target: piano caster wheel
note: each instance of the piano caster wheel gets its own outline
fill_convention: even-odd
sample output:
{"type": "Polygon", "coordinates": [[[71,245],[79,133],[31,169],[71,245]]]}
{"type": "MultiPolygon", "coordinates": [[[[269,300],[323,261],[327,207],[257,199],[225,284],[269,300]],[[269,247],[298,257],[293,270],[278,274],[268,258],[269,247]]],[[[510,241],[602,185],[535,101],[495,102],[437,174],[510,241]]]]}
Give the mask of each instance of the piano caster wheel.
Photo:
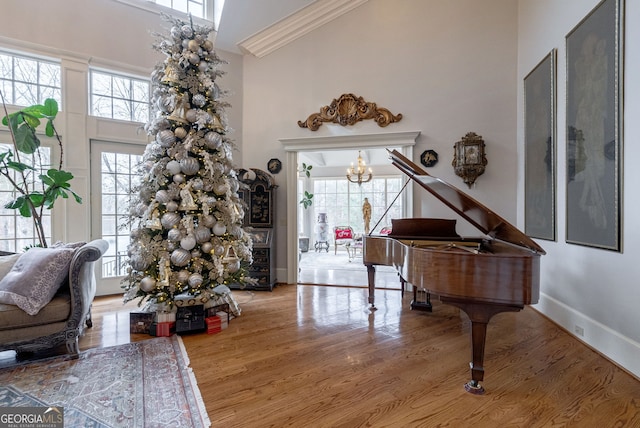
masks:
{"type": "Polygon", "coordinates": [[[477,381],[471,380],[464,385],[465,390],[470,393],[476,395],[480,395],[484,394],[485,390],[484,389],[477,381]]]}

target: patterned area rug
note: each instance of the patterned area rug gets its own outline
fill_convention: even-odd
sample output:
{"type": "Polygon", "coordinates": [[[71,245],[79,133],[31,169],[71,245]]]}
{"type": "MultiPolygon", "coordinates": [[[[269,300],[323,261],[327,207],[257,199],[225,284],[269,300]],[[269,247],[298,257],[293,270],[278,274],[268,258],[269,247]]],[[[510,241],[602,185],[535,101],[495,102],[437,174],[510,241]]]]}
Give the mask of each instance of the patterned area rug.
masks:
{"type": "Polygon", "coordinates": [[[31,363],[0,369],[0,407],[27,406],[60,406],[64,408],[64,427],[209,427],[210,423],[179,335],[161,337],[123,345],[84,351],[77,360],[66,356],[50,358],[31,363]]]}

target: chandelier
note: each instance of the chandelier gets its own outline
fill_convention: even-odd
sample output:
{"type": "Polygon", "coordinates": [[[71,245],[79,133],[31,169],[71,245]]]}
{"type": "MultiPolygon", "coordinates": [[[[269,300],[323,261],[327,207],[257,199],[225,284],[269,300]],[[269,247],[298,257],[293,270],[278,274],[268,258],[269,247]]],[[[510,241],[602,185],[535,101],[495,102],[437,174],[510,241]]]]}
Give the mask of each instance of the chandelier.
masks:
{"type": "Polygon", "coordinates": [[[369,182],[372,178],[372,171],[370,167],[368,170],[368,175],[365,176],[365,170],[366,166],[363,160],[359,150],[357,161],[357,168],[354,168],[354,164],[352,162],[350,168],[347,169],[347,174],[346,176],[349,181],[360,185],[363,183],[369,182]]]}

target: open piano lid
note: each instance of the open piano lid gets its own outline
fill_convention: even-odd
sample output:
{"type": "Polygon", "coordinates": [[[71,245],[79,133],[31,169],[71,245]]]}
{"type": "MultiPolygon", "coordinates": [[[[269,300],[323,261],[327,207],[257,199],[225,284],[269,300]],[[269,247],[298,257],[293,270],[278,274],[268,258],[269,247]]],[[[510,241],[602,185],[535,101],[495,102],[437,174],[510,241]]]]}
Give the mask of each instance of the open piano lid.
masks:
{"type": "Polygon", "coordinates": [[[416,164],[409,160],[396,150],[389,151],[393,164],[417,183],[489,237],[523,247],[537,253],[546,254],[544,250],[530,238],[510,223],[470,196],[442,180],[429,174],[416,164]]]}

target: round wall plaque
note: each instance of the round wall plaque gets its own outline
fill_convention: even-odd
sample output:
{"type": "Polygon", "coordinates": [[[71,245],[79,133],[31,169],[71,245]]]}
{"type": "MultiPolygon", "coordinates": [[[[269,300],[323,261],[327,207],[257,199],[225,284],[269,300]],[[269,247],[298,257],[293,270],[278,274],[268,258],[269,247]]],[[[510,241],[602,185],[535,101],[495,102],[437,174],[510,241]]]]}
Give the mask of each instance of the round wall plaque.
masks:
{"type": "Polygon", "coordinates": [[[279,173],[281,171],[282,165],[281,161],[279,159],[273,158],[268,161],[267,168],[270,173],[275,174],[279,173]]]}
{"type": "Polygon", "coordinates": [[[431,167],[435,165],[438,161],[438,154],[433,150],[426,150],[421,154],[420,158],[420,162],[426,167],[431,167]]]}

